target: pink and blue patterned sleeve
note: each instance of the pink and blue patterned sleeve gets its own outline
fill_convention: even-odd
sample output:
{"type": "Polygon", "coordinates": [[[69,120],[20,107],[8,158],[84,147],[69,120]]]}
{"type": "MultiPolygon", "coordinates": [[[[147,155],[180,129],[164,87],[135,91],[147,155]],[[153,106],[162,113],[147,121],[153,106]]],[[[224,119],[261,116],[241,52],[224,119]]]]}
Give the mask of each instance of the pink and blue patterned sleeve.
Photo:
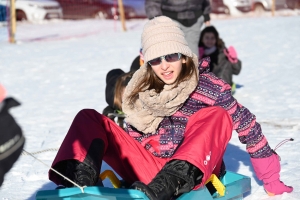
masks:
{"type": "Polygon", "coordinates": [[[263,158],[271,156],[273,153],[272,149],[271,149],[265,136],[263,135],[260,124],[256,122],[256,116],[250,112],[247,108],[237,102],[237,100],[232,96],[231,91],[231,87],[226,83],[222,81],[223,83],[222,87],[220,87],[219,93],[214,105],[222,107],[229,113],[232,118],[233,124],[233,129],[237,131],[239,139],[241,143],[246,144],[246,149],[252,158],[263,158]]]}

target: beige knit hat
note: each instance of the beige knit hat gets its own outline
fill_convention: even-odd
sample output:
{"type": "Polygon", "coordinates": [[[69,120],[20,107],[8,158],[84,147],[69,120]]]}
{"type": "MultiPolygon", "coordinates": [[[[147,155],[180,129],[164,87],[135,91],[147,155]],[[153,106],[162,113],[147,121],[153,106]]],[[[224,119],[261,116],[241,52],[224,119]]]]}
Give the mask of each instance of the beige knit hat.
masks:
{"type": "Polygon", "coordinates": [[[191,49],[189,48],[183,32],[180,28],[180,25],[169,18],[165,16],[160,16],[154,18],[146,23],[143,30],[141,41],[142,45],[142,49],[144,57],[144,62],[146,63],[151,60],[158,57],[169,54],[176,53],[181,53],[186,56],[193,58],[194,61],[197,60],[196,66],[198,66],[198,57],[196,60],[195,57],[196,55],[192,53],[191,49]]]}

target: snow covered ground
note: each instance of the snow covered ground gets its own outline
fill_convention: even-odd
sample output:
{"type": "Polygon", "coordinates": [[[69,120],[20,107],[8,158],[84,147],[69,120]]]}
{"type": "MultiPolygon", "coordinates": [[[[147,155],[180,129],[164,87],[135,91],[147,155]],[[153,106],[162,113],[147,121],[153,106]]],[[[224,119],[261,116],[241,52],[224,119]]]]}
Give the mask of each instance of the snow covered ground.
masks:
{"type": "MultiPolygon", "coordinates": [[[[140,36],[145,20],[133,20],[126,23],[127,32],[122,32],[120,24],[113,21],[84,20],[82,21],[55,21],[39,24],[20,23],[17,28],[17,44],[13,45],[7,43],[5,34],[6,26],[0,26],[0,81],[6,88],[9,96],[13,96],[23,104],[19,107],[12,109],[12,113],[22,127],[27,140],[25,150],[32,153],[43,151],[34,155],[50,166],[56,154],[55,149],[59,147],[76,113],[83,108],[93,108],[101,112],[106,105],[104,94],[106,73],[111,69],[118,68],[128,71],[132,61],[138,53],[140,46],[140,36]]],[[[263,17],[237,18],[233,19],[224,18],[212,20],[212,24],[216,26],[227,45],[233,45],[237,50],[239,57],[242,61],[243,67],[240,75],[233,78],[240,87],[235,94],[236,99],[251,110],[257,117],[257,121],[261,123],[263,131],[273,148],[282,140],[293,137],[295,141],[287,143],[276,151],[281,157],[281,178],[285,183],[294,187],[294,193],[273,197],[268,197],[263,190],[262,183],[256,178],[244,145],[240,143],[235,132],[234,132],[225,156],[225,161],[228,170],[240,173],[251,177],[252,191],[245,196],[245,200],[300,200],[300,143],[299,139],[300,131],[300,78],[300,16],[279,16],[273,17],[265,16],[263,17]]],[[[6,176],[4,183],[0,189],[0,200],[8,200],[35,199],[36,192],[40,190],[53,189],[57,186],[49,181],[47,176],[48,168],[30,156],[22,155],[11,170],[6,176]]],[[[103,169],[107,169],[108,165],[104,164],[103,169]]]]}

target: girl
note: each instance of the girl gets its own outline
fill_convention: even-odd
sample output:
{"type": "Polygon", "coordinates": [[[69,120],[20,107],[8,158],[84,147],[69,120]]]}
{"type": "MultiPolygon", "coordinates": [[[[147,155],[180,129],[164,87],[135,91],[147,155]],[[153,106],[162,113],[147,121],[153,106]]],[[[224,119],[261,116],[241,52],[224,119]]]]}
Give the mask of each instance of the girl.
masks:
{"type": "Polygon", "coordinates": [[[201,59],[205,57],[210,57],[211,62],[210,65],[210,72],[214,73],[218,77],[226,81],[230,86],[234,87],[234,82],[233,84],[232,78],[233,74],[238,75],[241,70],[241,61],[237,57],[235,49],[231,46],[227,49],[223,41],[219,38],[219,34],[214,26],[208,26],[201,31],[198,47],[199,45],[199,58],[201,59]]]}
{"type": "MultiPolygon", "coordinates": [[[[106,117],[91,109],[84,109],[77,114],[64,140],[52,165],[57,170],[81,186],[89,186],[97,184],[102,159],[108,164],[127,182],[131,184],[131,188],[141,190],[152,200],[167,200],[180,194],[203,186],[212,173],[219,175],[221,170],[223,154],[230,139],[233,129],[237,130],[240,141],[245,144],[257,176],[263,181],[265,189],[272,195],[282,194],[284,192],[291,192],[294,188],[286,186],[279,178],[280,166],[278,157],[269,145],[253,115],[232,97],[229,85],[221,79],[208,72],[209,61],[205,59],[198,63],[198,58],[190,49],[178,24],[167,17],[161,16],[153,19],[146,23],[142,35],[142,46],[145,64],[138,70],[134,74],[127,86],[123,95],[122,109],[126,115],[127,130],[125,131],[106,117]]],[[[62,184],[68,187],[74,186],[50,170],[48,178],[57,184],[62,184]]]]}

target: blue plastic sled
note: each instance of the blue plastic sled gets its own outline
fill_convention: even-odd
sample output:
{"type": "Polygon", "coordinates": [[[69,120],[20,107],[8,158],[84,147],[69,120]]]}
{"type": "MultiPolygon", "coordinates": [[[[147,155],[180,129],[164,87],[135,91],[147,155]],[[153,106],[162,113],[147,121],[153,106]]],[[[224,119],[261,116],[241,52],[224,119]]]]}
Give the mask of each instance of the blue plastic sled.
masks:
{"type": "MultiPolygon", "coordinates": [[[[53,190],[38,191],[36,195],[36,200],[149,200],[145,194],[140,191],[131,189],[121,189],[102,187],[98,187],[94,186],[84,188],[84,193],[82,193],[80,189],[76,187],[72,188],[59,189],[53,190]]],[[[182,195],[176,200],[184,200],[199,199],[212,200],[216,199],[221,200],[243,200],[243,193],[250,191],[251,187],[251,180],[249,177],[238,174],[233,172],[227,171],[227,172],[221,181],[225,187],[224,190],[224,197],[216,192],[212,196],[206,187],[203,187],[197,190],[194,190],[188,193],[182,195]]]]}

